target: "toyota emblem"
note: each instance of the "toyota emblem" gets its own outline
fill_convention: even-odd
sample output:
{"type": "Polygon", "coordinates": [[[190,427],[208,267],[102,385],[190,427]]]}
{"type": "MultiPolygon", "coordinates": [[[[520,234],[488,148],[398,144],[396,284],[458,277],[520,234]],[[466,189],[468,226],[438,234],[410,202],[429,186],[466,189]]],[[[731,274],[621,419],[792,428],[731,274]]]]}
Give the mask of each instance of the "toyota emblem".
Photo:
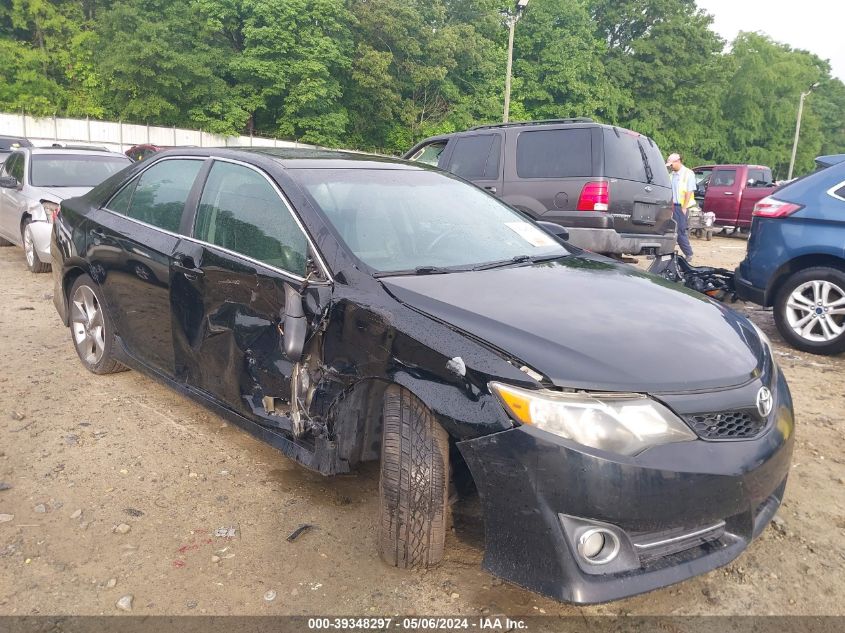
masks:
{"type": "Polygon", "coordinates": [[[773,404],[773,399],[771,391],[765,386],[760,388],[757,395],[756,402],[758,410],[761,416],[765,418],[770,414],[773,404]]]}

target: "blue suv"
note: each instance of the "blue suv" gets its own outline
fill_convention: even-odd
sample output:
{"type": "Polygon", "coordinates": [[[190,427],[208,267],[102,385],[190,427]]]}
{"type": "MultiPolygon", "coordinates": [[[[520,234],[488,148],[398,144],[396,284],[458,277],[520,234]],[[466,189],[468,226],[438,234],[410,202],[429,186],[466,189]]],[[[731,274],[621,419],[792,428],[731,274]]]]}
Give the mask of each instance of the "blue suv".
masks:
{"type": "Polygon", "coordinates": [[[746,257],[736,271],[737,294],[741,299],[774,309],[774,318],[781,335],[793,346],[803,351],[819,354],[836,354],[845,351],[845,161],[820,161],[819,166],[830,165],[779,190],[758,202],[754,210],[746,257]]]}

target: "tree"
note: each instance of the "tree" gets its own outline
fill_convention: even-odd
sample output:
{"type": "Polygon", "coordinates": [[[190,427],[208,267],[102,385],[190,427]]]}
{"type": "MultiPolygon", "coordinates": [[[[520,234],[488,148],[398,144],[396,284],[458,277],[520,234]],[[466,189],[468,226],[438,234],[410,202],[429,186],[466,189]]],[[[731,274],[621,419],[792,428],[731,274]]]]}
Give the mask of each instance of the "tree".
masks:
{"type": "MultiPolygon", "coordinates": [[[[722,158],[731,162],[767,164],[772,167],[776,175],[782,178],[786,177],[791,151],[800,93],[830,73],[827,64],[814,55],[775,42],[765,35],[754,33],[740,33],[733,43],[731,56],[735,65],[721,107],[727,126],[726,140],[727,146],[722,158]]],[[[815,95],[808,99],[801,126],[801,142],[796,162],[796,173],[808,172],[813,166],[813,157],[818,154],[822,144],[819,118],[809,106],[815,95]]]]}

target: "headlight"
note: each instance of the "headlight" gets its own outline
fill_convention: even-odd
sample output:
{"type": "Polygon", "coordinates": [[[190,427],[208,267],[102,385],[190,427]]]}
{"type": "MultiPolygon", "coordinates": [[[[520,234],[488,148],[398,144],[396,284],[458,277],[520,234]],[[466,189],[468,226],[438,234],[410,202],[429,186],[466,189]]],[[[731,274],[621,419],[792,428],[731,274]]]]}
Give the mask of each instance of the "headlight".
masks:
{"type": "Polygon", "coordinates": [[[60,210],[60,204],[58,203],[46,200],[42,200],[41,204],[44,209],[48,222],[53,223],[56,217],[60,210]]]}
{"type": "Polygon", "coordinates": [[[761,341],[765,350],[767,350],[770,357],[773,357],[772,344],[769,338],[766,333],[761,330],[757,325],[750,321],[750,318],[749,321],[753,327],[761,341]]]}
{"type": "Polygon", "coordinates": [[[488,386],[499,398],[509,413],[519,422],[530,425],[586,446],[633,457],[649,447],[663,444],[695,440],[697,436],[670,410],[655,400],[640,394],[614,393],[567,393],[544,390],[529,390],[493,382],[488,386]]]}

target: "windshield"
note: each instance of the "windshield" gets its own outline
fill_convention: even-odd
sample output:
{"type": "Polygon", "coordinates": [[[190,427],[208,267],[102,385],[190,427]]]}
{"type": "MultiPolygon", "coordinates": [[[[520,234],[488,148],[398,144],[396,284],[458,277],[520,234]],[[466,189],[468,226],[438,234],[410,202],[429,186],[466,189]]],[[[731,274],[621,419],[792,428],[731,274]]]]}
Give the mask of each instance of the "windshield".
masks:
{"type": "Polygon", "coordinates": [[[475,187],[448,175],[427,170],[357,169],[306,169],[290,171],[314,199],[352,253],[365,264],[379,272],[412,271],[428,267],[468,269],[479,265],[527,258],[561,256],[568,254],[558,241],[506,205],[475,187]]]}
{"type": "Polygon", "coordinates": [[[119,155],[114,156],[63,154],[37,154],[32,156],[32,162],[30,180],[31,186],[42,187],[92,187],[131,164],[131,160],[127,157],[119,155]]]}

